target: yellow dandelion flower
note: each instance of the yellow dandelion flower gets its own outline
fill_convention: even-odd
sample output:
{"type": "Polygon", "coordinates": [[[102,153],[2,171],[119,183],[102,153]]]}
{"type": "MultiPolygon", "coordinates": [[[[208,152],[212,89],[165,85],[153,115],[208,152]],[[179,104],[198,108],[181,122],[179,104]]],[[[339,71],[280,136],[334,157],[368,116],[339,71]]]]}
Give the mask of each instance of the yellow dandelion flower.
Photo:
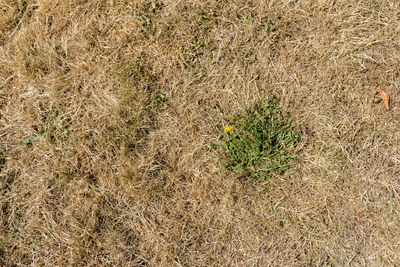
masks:
{"type": "Polygon", "coordinates": [[[227,133],[231,133],[233,130],[233,126],[229,125],[226,127],[225,126],[225,130],[227,133]]]}

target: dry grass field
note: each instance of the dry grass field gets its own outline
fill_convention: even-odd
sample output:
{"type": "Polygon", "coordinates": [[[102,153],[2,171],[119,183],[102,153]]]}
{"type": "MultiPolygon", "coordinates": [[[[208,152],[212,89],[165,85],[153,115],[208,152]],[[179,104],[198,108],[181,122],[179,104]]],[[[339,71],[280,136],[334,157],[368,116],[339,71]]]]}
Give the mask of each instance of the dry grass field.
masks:
{"type": "Polygon", "coordinates": [[[400,104],[400,2],[393,0],[235,0],[231,1],[213,0],[0,0],[0,266],[353,266],[400,266],[400,104]],[[293,125],[301,137],[296,158],[285,173],[271,175],[265,185],[222,169],[217,153],[209,146],[221,140],[226,123],[232,115],[273,97],[279,98],[279,106],[293,117],[293,125]],[[387,91],[392,99],[391,111],[386,111],[383,103],[373,103],[375,92],[380,89],[387,91]]]}

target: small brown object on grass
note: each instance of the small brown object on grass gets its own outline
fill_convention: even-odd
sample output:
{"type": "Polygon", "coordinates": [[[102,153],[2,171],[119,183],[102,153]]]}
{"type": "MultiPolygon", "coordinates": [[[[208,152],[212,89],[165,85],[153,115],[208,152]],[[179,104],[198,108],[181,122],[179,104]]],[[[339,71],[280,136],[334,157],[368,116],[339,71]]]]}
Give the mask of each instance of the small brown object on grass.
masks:
{"type": "Polygon", "coordinates": [[[386,110],[390,110],[390,98],[389,94],[385,91],[381,89],[380,91],[380,95],[385,104],[386,108],[386,110]]]}

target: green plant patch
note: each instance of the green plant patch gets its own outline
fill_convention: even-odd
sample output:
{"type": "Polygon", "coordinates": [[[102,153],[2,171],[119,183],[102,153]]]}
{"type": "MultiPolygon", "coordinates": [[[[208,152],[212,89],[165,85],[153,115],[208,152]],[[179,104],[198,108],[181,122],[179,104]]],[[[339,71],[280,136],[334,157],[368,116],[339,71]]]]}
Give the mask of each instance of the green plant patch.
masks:
{"type": "Polygon", "coordinates": [[[297,135],[291,125],[292,119],[288,114],[284,114],[278,106],[277,99],[272,99],[264,104],[255,106],[254,108],[248,109],[242,114],[232,117],[225,127],[223,140],[218,146],[222,148],[221,160],[225,168],[230,171],[252,177],[257,180],[264,180],[272,173],[282,173],[288,168],[288,164],[291,159],[295,158],[295,148],[296,144],[299,140],[299,135],[297,135]]]}

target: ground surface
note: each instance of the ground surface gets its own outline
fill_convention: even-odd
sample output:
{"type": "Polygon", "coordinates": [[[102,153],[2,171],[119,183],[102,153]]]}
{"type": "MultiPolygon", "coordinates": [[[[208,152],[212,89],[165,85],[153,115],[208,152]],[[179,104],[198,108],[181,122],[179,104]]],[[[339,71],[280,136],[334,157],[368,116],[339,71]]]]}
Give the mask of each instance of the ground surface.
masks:
{"type": "Polygon", "coordinates": [[[84,265],[135,266],[391,266],[400,265],[400,130],[400,108],[396,103],[388,113],[382,103],[376,104],[372,101],[376,89],[385,89],[393,99],[400,100],[400,5],[398,1],[359,0],[259,1],[104,1],[0,0],[0,262],[0,266],[23,265],[51,266],[84,265]],[[268,193],[260,191],[260,185],[224,171],[209,144],[219,141],[227,120],[235,113],[263,100],[276,96],[280,99],[280,106],[294,117],[294,125],[303,136],[299,145],[299,155],[285,174],[271,177],[268,193]]]}

